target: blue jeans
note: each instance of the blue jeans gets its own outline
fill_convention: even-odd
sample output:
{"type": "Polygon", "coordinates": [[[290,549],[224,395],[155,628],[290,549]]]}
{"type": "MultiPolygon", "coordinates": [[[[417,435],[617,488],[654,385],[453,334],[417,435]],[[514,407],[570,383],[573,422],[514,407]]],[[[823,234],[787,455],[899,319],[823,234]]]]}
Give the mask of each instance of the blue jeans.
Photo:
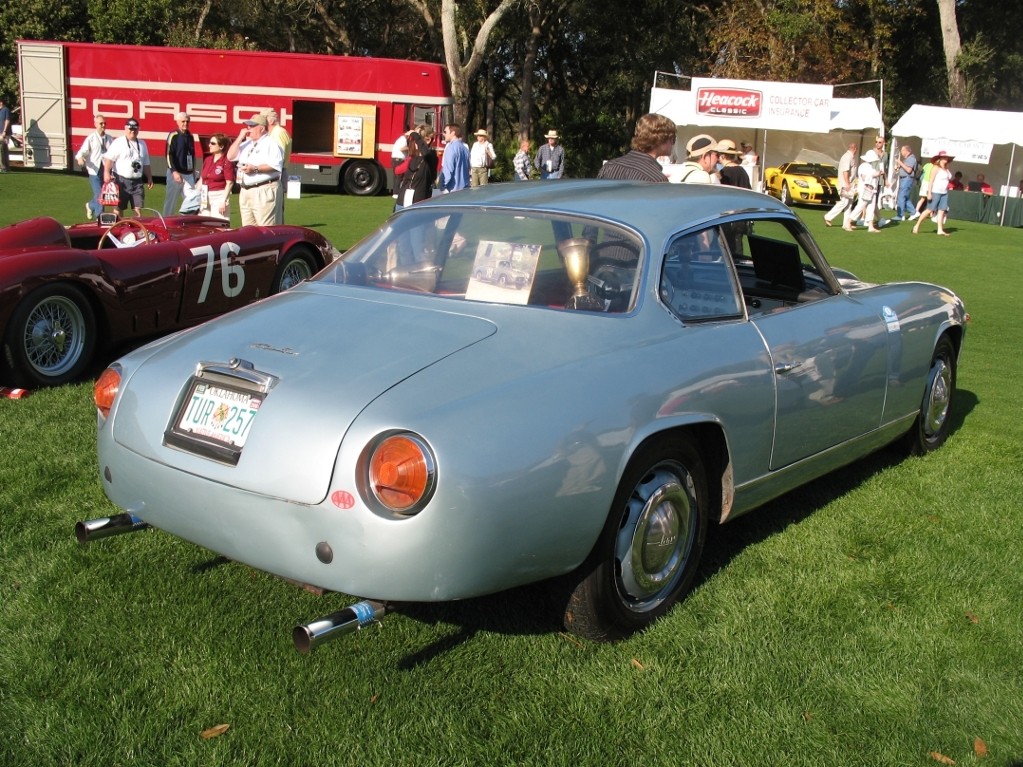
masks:
{"type": "Polygon", "coordinates": [[[103,212],[103,207],[98,200],[102,185],[102,176],[98,174],[89,174],[88,176],[92,190],[92,197],[87,204],[96,217],[103,212]]]}
{"type": "Polygon", "coordinates": [[[899,184],[897,202],[897,217],[901,218],[906,214],[911,214],[917,210],[911,199],[911,191],[913,184],[913,178],[908,176],[899,179],[899,184]]]}

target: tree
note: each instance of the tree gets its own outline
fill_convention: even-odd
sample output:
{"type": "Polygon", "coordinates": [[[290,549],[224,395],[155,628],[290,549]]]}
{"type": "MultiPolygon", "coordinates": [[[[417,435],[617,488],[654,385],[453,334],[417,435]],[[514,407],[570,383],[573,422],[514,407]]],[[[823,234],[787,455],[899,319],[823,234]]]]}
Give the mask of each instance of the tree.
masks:
{"type": "Polygon", "coordinates": [[[970,107],[972,101],[966,78],[960,69],[958,60],[962,47],[958,24],[956,16],[956,0],[937,0],[941,29],[945,63],[947,74],[949,105],[953,107],[970,107]]]}

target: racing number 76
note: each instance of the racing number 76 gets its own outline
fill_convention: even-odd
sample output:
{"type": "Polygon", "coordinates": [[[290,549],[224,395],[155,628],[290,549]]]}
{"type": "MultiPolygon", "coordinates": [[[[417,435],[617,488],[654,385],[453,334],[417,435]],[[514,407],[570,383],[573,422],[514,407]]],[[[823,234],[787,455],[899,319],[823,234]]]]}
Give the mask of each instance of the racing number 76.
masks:
{"type": "MultiPolygon", "coordinates": [[[[241,253],[238,245],[232,242],[225,242],[221,247],[219,256],[222,287],[224,295],[228,298],[233,298],[240,294],[244,286],[245,276],[243,267],[238,264],[232,265],[230,261],[231,255],[241,253]]],[[[199,305],[206,301],[213,277],[217,255],[212,245],[205,245],[200,247],[190,248],[193,255],[200,256],[205,255],[207,259],[207,265],[198,301],[199,305]]]]}

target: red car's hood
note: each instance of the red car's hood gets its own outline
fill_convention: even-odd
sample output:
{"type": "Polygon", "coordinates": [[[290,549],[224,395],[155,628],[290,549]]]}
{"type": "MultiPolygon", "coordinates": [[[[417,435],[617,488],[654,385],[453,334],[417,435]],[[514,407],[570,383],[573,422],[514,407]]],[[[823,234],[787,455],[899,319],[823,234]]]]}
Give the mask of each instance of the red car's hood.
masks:
{"type": "Polygon", "coordinates": [[[354,418],[373,400],[398,383],[435,362],[493,334],[497,328],[489,321],[456,313],[378,302],[371,292],[348,289],[342,293],[291,291],[142,349],[124,359],[127,376],[113,416],[112,433],[117,443],[141,455],[245,490],[310,504],[320,502],[326,495],[339,445],[354,418]],[[234,358],[251,362],[255,369],[279,379],[257,414],[237,466],[229,466],[163,445],[163,436],[186,384],[200,361],[225,363],[234,358]]]}

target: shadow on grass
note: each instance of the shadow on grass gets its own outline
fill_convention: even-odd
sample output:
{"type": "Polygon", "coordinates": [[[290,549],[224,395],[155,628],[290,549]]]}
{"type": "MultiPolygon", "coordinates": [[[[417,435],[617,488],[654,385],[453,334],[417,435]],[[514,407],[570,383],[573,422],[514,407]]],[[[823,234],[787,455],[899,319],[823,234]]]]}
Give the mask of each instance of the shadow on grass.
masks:
{"type": "MultiPolygon", "coordinates": [[[[405,670],[417,667],[461,646],[481,631],[512,635],[539,635],[563,632],[564,592],[555,581],[544,581],[488,596],[455,602],[402,604],[395,611],[422,623],[437,626],[445,623],[456,629],[401,660],[398,667],[405,670]]],[[[908,458],[902,442],[896,442],[851,464],[795,489],[724,525],[711,528],[700,567],[691,588],[695,590],[722,570],[747,547],[761,542],[810,516],[816,511],[855,489],[879,472],[897,465],[908,458]]],[[[950,424],[950,437],[955,435],[979,402],[974,392],[956,390],[956,398],[950,424]]]]}

